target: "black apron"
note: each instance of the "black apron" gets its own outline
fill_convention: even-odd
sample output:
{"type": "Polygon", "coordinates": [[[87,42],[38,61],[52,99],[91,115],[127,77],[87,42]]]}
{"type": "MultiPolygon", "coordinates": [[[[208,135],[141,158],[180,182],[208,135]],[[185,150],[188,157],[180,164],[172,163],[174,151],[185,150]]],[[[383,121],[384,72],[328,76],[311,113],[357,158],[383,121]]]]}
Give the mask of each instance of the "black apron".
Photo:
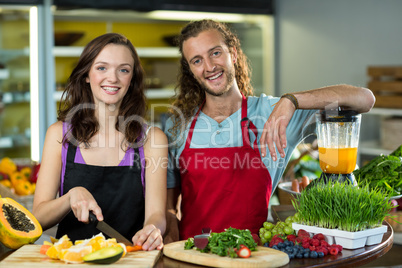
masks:
{"type": "MultiPolygon", "coordinates": [[[[70,143],[68,147],[67,157],[63,188],[63,195],[73,188],[79,186],[86,188],[93,196],[102,210],[104,221],[131,241],[136,232],[143,228],[145,212],[145,207],[144,190],[141,179],[141,161],[138,148],[133,149],[135,153],[132,166],[96,166],[84,164],[74,163],[77,147],[70,143]]],[[[86,224],[78,221],[73,212],[71,210],[59,224],[56,237],[59,238],[66,234],[73,241],[91,238],[91,237],[100,233],[96,228],[94,223],[86,224]]]]}

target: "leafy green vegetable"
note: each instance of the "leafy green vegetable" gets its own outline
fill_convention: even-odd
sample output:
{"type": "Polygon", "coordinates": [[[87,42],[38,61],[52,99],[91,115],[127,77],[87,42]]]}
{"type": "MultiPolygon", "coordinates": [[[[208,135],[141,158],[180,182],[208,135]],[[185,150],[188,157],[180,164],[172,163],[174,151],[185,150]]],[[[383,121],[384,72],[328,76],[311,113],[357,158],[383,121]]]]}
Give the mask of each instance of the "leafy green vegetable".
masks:
{"type": "Polygon", "coordinates": [[[186,242],[185,243],[184,248],[185,250],[192,249],[194,246],[194,238],[188,238],[186,242]]]}
{"type": "Polygon", "coordinates": [[[361,168],[354,171],[353,173],[359,186],[369,185],[369,189],[373,189],[377,188],[387,193],[391,196],[396,196],[401,194],[402,190],[402,145],[389,155],[388,156],[382,155],[378,156],[372,160],[367,164],[361,168]]]}
{"type": "MultiPolygon", "coordinates": [[[[223,232],[219,233],[211,233],[211,236],[209,238],[208,244],[203,250],[197,249],[202,252],[207,253],[211,252],[220,256],[228,256],[232,258],[237,257],[237,254],[232,254],[240,249],[240,245],[244,245],[250,249],[251,251],[255,251],[257,244],[251,234],[250,230],[243,230],[230,227],[223,232]]],[[[189,238],[185,243],[184,249],[190,249],[194,247],[194,238],[189,238]]]]}
{"type": "Polygon", "coordinates": [[[300,178],[304,176],[306,176],[310,178],[319,178],[322,171],[319,164],[319,161],[310,155],[305,155],[301,158],[299,163],[295,165],[294,170],[295,176],[296,178],[300,178]]]}

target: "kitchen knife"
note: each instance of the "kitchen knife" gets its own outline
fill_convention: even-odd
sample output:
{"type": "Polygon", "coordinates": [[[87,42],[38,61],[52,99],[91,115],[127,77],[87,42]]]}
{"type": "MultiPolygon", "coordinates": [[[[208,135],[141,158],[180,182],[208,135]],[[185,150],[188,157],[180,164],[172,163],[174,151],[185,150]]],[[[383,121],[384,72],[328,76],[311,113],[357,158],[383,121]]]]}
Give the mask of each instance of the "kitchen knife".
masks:
{"type": "Polygon", "coordinates": [[[125,244],[127,246],[133,246],[132,242],[127,239],[121,234],[113,228],[103,221],[98,221],[95,215],[90,211],[89,214],[89,220],[90,222],[94,222],[96,224],[96,228],[100,231],[104,233],[111,238],[115,238],[117,241],[117,242],[125,244]]]}

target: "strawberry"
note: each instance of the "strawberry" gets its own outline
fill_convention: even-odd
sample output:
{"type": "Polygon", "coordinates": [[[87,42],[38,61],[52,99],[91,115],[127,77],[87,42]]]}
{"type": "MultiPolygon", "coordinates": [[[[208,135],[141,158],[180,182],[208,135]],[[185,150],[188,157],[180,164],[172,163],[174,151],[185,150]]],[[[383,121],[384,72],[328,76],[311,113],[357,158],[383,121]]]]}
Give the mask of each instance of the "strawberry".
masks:
{"type": "Polygon", "coordinates": [[[310,237],[309,233],[303,229],[299,229],[297,235],[299,237],[310,237]]]}
{"type": "Polygon", "coordinates": [[[241,246],[239,250],[237,250],[237,255],[241,258],[247,258],[251,256],[251,252],[249,248],[245,246],[242,247],[241,246]]]}

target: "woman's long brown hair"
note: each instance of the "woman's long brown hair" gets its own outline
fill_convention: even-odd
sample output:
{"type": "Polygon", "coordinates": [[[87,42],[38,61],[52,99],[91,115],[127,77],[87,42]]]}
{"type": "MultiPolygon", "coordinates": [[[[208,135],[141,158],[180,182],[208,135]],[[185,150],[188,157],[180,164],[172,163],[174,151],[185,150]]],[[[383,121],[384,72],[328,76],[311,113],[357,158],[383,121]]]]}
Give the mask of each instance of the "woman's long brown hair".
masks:
{"type": "MultiPolygon", "coordinates": [[[[171,142],[182,140],[183,136],[178,138],[179,134],[184,134],[184,129],[190,121],[196,110],[202,103],[205,99],[205,92],[195,78],[194,78],[187,61],[183,54],[183,43],[190,38],[198,36],[202,32],[209,30],[218,30],[231,53],[235,47],[237,54],[237,59],[235,65],[235,78],[240,90],[246,97],[253,94],[253,88],[250,81],[251,71],[248,60],[241,48],[240,42],[236,35],[231,31],[227,25],[213,20],[206,19],[198,21],[191,22],[185,26],[182,30],[178,40],[179,49],[181,54],[180,67],[180,71],[178,77],[178,84],[176,87],[176,98],[173,104],[173,108],[169,110],[173,115],[173,127],[169,131],[172,135],[171,142]]],[[[181,144],[179,142],[175,144],[181,144]]]]}
{"type": "Polygon", "coordinates": [[[90,140],[99,130],[99,123],[95,116],[94,101],[92,92],[89,83],[86,82],[90,69],[95,59],[107,44],[111,44],[122,45],[128,48],[131,52],[134,62],[133,76],[131,80],[129,88],[121,103],[115,128],[124,134],[127,145],[133,147],[143,130],[143,121],[146,111],[146,102],[144,90],[144,71],[142,67],[137,53],[133,45],[125,36],[115,33],[109,33],[100,36],[94,39],[86,45],[82,53],[76,66],[73,70],[68,80],[59,105],[58,114],[58,120],[64,122],[68,122],[71,126],[68,133],[63,137],[63,143],[70,142],[77,146],[83,142],[87,147],[90,140]]]}

